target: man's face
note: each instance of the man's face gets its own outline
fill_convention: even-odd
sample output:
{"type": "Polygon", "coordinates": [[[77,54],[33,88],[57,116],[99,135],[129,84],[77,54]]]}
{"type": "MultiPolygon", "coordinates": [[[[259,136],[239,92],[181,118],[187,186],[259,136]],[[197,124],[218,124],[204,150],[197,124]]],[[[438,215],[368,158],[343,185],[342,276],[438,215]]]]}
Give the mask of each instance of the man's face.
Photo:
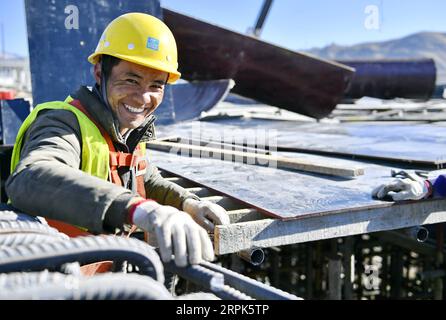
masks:
{"type": "Polygon", "coordinates": [[[122,60],[118,65],[114,66],[107,82],[107,95],[109,104],[120,125],[119,132],[123,134],[130,129],[138,128],[151,113],[161,104],[164,94],[165,84],[168,78],[168,74],[163,72],[122,60]]]}

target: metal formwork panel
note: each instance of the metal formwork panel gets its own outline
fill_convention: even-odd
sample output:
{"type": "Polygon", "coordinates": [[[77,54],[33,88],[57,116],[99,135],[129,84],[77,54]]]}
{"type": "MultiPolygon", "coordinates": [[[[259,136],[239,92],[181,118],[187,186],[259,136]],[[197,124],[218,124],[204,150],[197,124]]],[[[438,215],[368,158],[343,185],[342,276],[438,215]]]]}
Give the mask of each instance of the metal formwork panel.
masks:
{"type": "Polygon", "coordinates": [[[30,103],[23,99],[15,99],[13,100],[0,100],[1,130],[1,137],[3,145],[12,145],[15,143],[16,137],[21,126],[23,122],[30,113],[30,103]]]}
{"type": "Polygon", "coordinates": [[[199,81],[188,83],[180,83],[168,86],[162,103],[154,113],[157,117],[157,124],[170,124],[176,122],[191,120],[196,119],[204,112],[213,108],[227,96],[234,83],[232,79],[225,79],[221,80],[199,81]]]}
{"type": "Polygon", "coordinates": [[[223,119],[210,122],[194,122],[162,128],[158,131],[166,136],[176,135],[185,138],[191,135],[206,141],[224,138],[226,142],[242,143],[243,141],[250,143],[257,141],[255,134],[260,128],[264,134],[268,132],[276,146],[278,151],[300,152],[365,159],[375,161],[386,161],[401,165],[415,165],[434,169],[443,167],[446,163],[446,158],[444,148],[446,141],[446,128],[442,126],[434,126],[426,124],[375,124],[371,123],[351,124],[344,124],[302,123],[290,121],[278,121],[247,119],[223,119]]]}

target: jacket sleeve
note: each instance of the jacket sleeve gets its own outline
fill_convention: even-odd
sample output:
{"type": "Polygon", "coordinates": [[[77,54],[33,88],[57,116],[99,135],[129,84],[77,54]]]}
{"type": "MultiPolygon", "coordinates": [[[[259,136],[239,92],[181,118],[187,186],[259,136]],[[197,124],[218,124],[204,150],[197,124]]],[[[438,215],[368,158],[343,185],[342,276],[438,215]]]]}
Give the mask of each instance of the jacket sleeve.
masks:
{"type": "Polygon", "coordinates": [[[184,188],[178,185],[163,178],[155,165],[149,163],[145,178],[146,197],[152,199],[163,205],[167,205],[175,207],[180,210],[182,210],[182,204],[185,199],[190,198],[200,200],[199,197],[191,193],[184,188]]]}
{"type": "Polygon", "coordinates": [[[13,206],[26,213],[52,219],[60,220],[68,223],[86,228],[93,233],[100,233],[106,230],[112,231],[116,228],[122,228],[125,221],[126,209],[130,200],[134,196],[131,191],[85,173],[80,170],[81,164],[81,140],[80,129],[77,119],[72,112],[64,110],[50,110],[41,112],[27,131],[21,152],[21,158],[15,170],[6,182],[6,192],[13,206]]]}
{"type": "Polygon", "coordinates": [[[443,175],[439,175],[438,177],[429,180],[431,183],[433,187],[433,195],[436,197],[445,197],[446,195],[446,176],[444,173],[443,175]]]}

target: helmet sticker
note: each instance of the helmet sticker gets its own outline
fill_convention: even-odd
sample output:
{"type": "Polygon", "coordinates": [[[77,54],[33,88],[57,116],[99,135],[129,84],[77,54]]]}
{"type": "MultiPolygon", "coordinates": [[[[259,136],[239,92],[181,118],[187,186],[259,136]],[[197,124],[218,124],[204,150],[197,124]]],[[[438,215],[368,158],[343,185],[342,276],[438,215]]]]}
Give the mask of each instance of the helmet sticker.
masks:
{"type": "Polygon", "coordinates": [[[159,49],[159,40],[151,37],[149,37],[147,41],[147,48],[151,49],[155,51],[158,51],[159,49]]]}

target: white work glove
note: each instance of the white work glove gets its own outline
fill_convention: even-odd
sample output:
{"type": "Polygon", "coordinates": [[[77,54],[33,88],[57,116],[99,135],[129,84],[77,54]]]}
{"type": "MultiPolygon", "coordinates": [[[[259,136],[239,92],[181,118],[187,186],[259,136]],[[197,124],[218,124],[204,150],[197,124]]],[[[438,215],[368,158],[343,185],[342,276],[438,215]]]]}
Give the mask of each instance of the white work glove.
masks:
{"type": "Polygon", "coordinates": [[[214,253],[211,241],[206,231],[193,221],[193,220],[188,214],[170,206],[163,206],[154,201],[148,200],[136,205],[132,210],[133,214],[131,220],[133,224],[150,233],[155,235],[159,246],[161,257],[164,262],[169,262],[174,254],[175,264],[180,267],[185,267],[189,264],[198,264],[205,260],[212,261],[214,258],[214,253]]]}
{"type": "Polygon", "coordinates": [[[419,178],[411,177],[413,178],[396,179],[386,184],[383,184],[376,188],[372,192],[372,196],[379,199],[383,199],[384,197],[389,196],[395,201],[412,200],[419,200],[424,198],[430,193],[429,185],[425,180],[420,177],[419,178]]]}
{"type": "Polygon", "coordinates": [[[210,232],[213,232],[215,225],[225,225],[230,223],[229,216],[224,208],[216,204],[209,201],[201,201],[189,198],[183,202],[183,210],[189,214],[198,224],[210,232]]]}

